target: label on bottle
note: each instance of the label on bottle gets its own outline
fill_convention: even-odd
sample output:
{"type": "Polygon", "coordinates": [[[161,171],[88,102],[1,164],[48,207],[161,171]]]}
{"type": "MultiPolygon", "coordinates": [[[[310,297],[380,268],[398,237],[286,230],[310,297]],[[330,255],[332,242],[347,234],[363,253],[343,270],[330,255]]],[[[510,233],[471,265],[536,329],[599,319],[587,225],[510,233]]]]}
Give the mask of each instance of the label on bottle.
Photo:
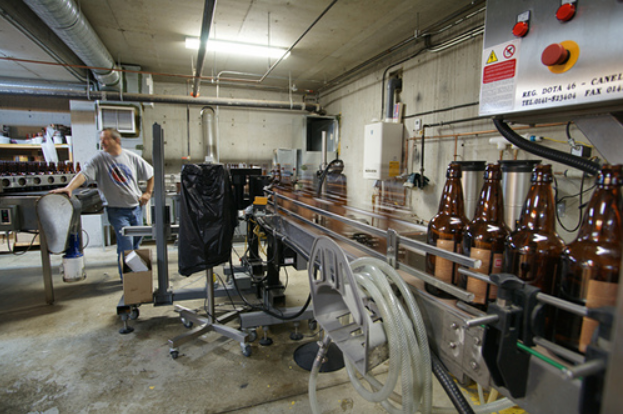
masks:
{"type": "MultiPolygon", "coordinates": [[[[502,254],[498,253],[492,254],[491,250],[472,247],[471,249],[470,256],[472,258],[481,260],[482,263],[479,269],[470,268],[470,270],[480,273],[488,275],[501,272],[502,268],[502,254]]],[[[489,284],[483,281],[469,277],[467,283],[467,291],[474,293],[474,303],[481,304],[485,304],[487,300],[487,289],[489,286],[489,299],[495,299],[497,295],[497,286],[489,284]]]]}
{"type": "MultiPolygon", "coordinates": [[[[586,302],[586,308],[597,308],[607,306],[615,306],[618,290],[618,284],[614,283],[591,280],[588,283],[586,302]]],[[[579,348],[582,353],[586,352],[586,348],[590,342],[593,334],[598,325],[598,322],[592,319],[584,317],[582,327],[580,338],[580,343],[579,348]]]]}
{"type": "MultiPolygon", "coordinates": [[[[452,261],[436,256],[435,259],[435,263],[434,276],[438,279],[450,284],[452,284],[452,279],[454,267],[454,263],[452,261]]],[[[437,247],[441,249],[454,252],[455,244],[454,240],[447,240],[437,239],[437,247]]]]}

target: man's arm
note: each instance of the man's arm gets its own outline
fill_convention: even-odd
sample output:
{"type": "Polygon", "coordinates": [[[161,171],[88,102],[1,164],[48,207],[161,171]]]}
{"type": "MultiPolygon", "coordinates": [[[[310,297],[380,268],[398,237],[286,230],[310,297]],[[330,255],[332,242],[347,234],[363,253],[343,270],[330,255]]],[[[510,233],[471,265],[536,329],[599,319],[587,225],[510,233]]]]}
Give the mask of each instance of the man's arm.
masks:
{"type": "Polygon", "coordinates": [[[61,188],[55,189],[50,191],[50,193],[65,194],[69,197],[71,197],[73,191],[83,185],[86,181],[86,177],[82,174],[78,173],[66,186],[61,188]]]}
{"type": "Polygon", "coordinates": [[[147,186],[146,190],[139,199],[139,204],[142,206],[148,203],[153,193],[154,183],[154,177],[152,176],[151,178],[147,180],[147,186]]]}

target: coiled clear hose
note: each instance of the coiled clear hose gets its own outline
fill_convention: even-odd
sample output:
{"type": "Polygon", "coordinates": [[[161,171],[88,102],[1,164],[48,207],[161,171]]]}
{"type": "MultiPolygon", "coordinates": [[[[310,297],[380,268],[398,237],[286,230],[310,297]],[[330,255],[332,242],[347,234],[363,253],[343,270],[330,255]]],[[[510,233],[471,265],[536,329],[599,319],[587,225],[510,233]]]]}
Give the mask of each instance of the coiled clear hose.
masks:
{"type": "MultiPolygon", "coordinates": [[[[372,387],[372,391],[366,389],[359,378],[357,370],[349,360],[345,357],[345,365],[354,388],[367,400],[380,403],[390,414],[407,413],[437,414],[456,413],[454,408],[432,408],[432,391],[431,360],[425,326],[421,314],[408,286],[396,271],[386,263],[374,258],[360,258],[351,263],[351,269],[360,288],[364,290],[365,294],[373,299],[380,312],[389,347],[389,367],[387,377],[384,384],[369,373],[363,377],[372,387]],[[394,391],[399,375],[401,380],[402,394],[401,407],[397,407],[389,402],[396,399],[394,391]],[[404,304],[399,300],[393,292],[390,281],[394,283],[401,294],[404,304]]],[[[320,348],[312,368],[309,384],[310,405],[314,414],[321,414],[316,395],[317,376],[331,338],[326,337],[320,348]]],[[[515,405],[511,400],[504,398],[492,403],[472,407],[476,414],[485,414],[505,409],[515,405]]]]}

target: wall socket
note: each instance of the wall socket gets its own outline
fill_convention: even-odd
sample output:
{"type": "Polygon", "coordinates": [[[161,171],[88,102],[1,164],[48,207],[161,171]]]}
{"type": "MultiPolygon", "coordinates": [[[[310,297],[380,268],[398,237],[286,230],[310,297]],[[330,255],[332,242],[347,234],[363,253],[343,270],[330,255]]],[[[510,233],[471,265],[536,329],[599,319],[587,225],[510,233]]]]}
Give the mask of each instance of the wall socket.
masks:
{"type": "Polygon", "coordinates": [[[420,131],[422,128],[422,120],[418,118],[419,119],[415,119],[413,125],[413,130],[416,131],[420,131]]]}

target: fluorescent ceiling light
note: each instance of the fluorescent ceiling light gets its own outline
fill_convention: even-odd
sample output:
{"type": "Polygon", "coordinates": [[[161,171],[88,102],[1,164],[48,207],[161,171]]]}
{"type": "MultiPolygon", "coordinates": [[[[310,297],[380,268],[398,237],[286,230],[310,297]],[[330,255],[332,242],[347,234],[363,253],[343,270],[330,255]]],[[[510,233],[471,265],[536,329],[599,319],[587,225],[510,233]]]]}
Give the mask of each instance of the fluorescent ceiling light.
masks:
{"type": "MultiPolygon", "coordinates": [[[[216,52],[258,57],[268,57],[278,59],[286,54],[286,49],[264,46],[263,45],[239,43],[212,39],[209,39],[207,43],[207,50],[216,52]]],[[[187,37],[185,43],[186,49],[198,49],[200,42],[199,38],[187,37]]],[[[284,59],[288,57],[291,54],[288,52],[284,59]]]]}

